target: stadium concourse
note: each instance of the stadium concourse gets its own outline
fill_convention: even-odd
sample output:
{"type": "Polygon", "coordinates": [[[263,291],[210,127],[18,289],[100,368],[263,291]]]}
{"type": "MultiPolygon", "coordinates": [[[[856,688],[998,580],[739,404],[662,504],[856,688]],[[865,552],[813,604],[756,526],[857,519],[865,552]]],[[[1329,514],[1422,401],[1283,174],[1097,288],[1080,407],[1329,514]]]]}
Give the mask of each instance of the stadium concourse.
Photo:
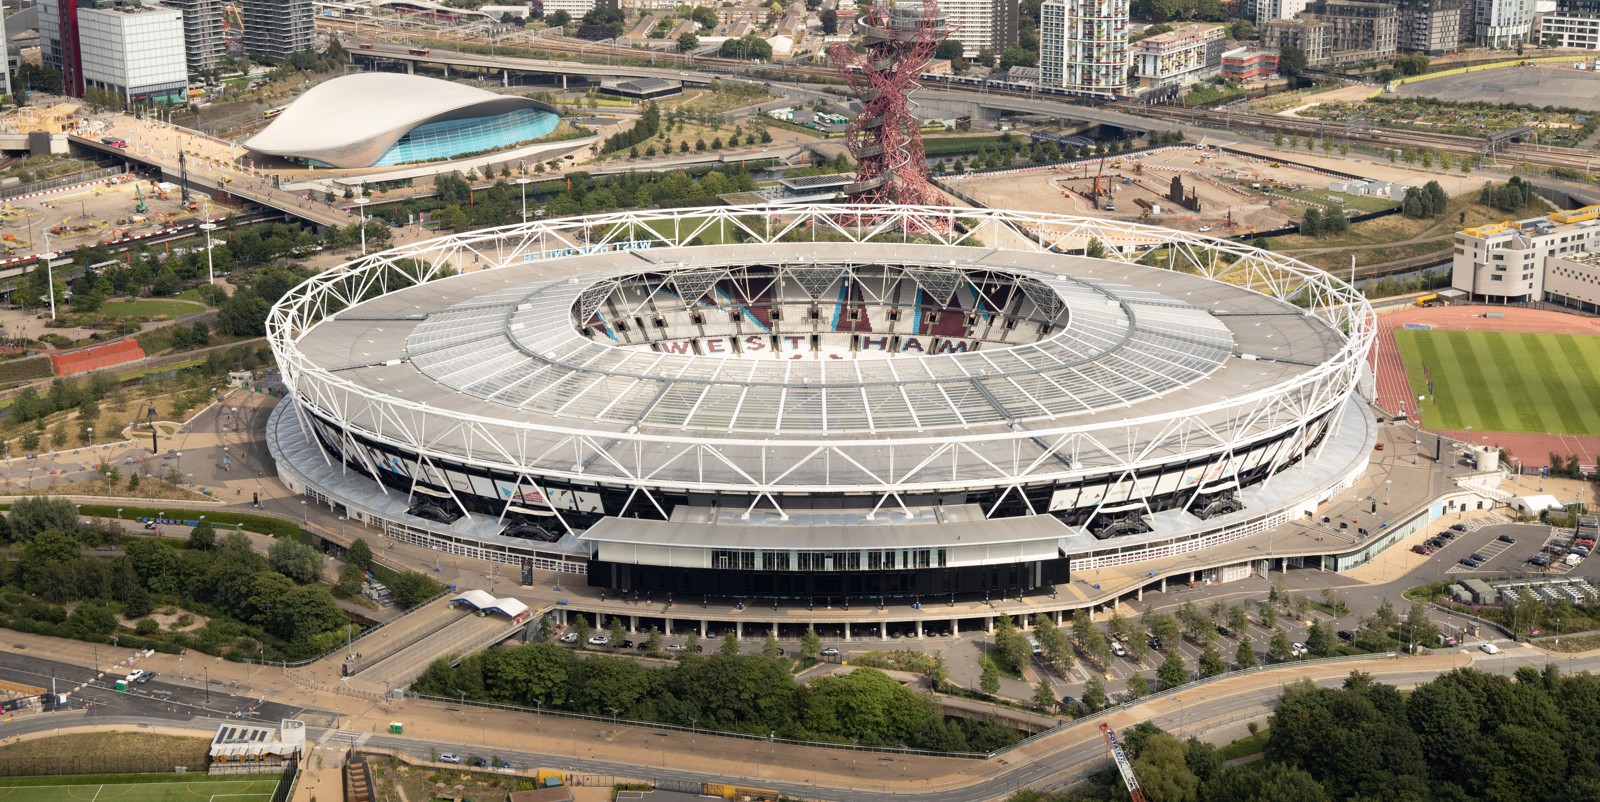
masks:
{"type": "MultiPolygon", "coordinates": [[[[1413,414],[1417,405],[1395,335],[1396,330],[1420,326],[1439,330],[1600,336],[1600,320],[1564,312],[1511,306],[1463,305],[1419,308],[1410,306],[1380,312],[1376,350],[1377,405],[1391,416],[1401,409],[1413,414]],[[1501,317],[1486,317],[1491,312],[1501,317]]],[[[1425,406],[1421,423],[1425,431],[1468,444],[1496,446],[1506,450],[1528,467],[1546,465],[1550,454],[1577,455],[1582,465],[1593,467],[1600,456],[1600,436],[1471,430],[1437,429],[1430,427],[1425,406]]]]}

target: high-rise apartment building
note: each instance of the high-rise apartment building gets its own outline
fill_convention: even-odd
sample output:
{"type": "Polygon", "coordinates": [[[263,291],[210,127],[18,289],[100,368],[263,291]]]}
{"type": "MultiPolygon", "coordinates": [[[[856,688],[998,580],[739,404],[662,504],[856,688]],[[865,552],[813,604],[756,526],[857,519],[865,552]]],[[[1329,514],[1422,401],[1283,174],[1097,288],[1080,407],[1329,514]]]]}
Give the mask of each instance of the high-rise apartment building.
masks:
{"type": "Polygon", "coordinates": [[[1535,10],[1535,0],[1476,0],[1475,11],[1475,39],[1479,45],[1494,48],[1512,48],[1519,44],[1532,43],[1531,37],[1535,10]]]}
{"type": "Polygon", "coordinates": [[[188,87],[182,13],[176,9],[132,4],[107,3],[79,6],[77,13],[83,82],[86,89],[98,89],[117,94],[130,106],[177,102],[185,98],[188,87]]]}
{"type": "Polygon", "coordinates": [[[183,16],[183,26],[188,70],[192,73],[201,73],[215,68],[223,56],[225,49],[222,0],[162,0],[163,5],[180,11],[183,16]]]}
{"type": "Polygon", "coordinates": [[[1462,41],[1471,41],[1473,34],[1473,0],[1394,0],[1399,14],[1399,28],[1398,49],[1402,52],[1415,52],[1433,56],[1459,50],[1462,41]]]}
{"type": "Polygon", "coordinates": [[[1261,25],[1273,20],[1284,19],[1292,19],[1307,8],[1311,0],[1256,0],[1254,19],[1257,25],[1261,25]]]}
{"type": "Polygon", "coordinates": [[[1225,32],[1220,24],[1195,23],[1178,27],[1168,32],[1147,37],[1132,45],[1132,81],[1136,80],[1142,89],[1169,89],[1183,86],[1218,75],[1222,66],[1222,54],[1225,49],[1225,32]]]}
{"type": "Polygon", "coordinates": [[[312,0],[241,0],[241,14],[243,26],[243,41],[246,52],[253,58],[270,63],[281,63],[291,54],[310,49],[313,45],[314,8],[312,0]]]}
{"type": "Polygon", "coordinates": [[[1045,0],[1041,7],[1040,42],[1041,82],[1046,85],[1063,87],[1073,94],[1096,97],[1115,97],[1127,94],[1129,0],[1045,0]]]}
{"type": "Polygon", "coordinates": [[[965,57],[972,58],[985,49],[998,56],[1007,48],[1018,43],[1019,6],[1018,0],[941,0],[939,9],[956,29],[949,38],[962,43],[965,57]]]}

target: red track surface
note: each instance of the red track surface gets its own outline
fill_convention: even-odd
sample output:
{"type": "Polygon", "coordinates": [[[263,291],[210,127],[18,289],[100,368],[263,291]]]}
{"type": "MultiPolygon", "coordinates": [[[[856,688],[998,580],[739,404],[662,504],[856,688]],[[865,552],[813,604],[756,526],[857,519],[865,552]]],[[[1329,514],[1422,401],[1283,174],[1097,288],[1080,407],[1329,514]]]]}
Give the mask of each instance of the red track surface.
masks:
{"type": "MultiPolygon", "coordinates": [[[[1401,407],[1415,414],[1415,406],[1393,331],[1407,324],[1425,324],[1435,329],[1533,333],[1600,335],[1600,320],[1558,312],[1499,306],[1452,306],[1428,308],[1409,307],[1380,313],[1378,339],[1375,361],[1379,407],[1392,414],[1401,407]],[[1489,311],[1504,313],[1504,319],[1489,319],[1482,316],[1489,311]]],[[[1499,446],[1514,455],[1527,467],[1548,465],[1548,454],[1578,455],[1582,465],[1593,466],[1600,451],[1600,436],[1584,436],[1427,429],[1461,441],[1499,446]]]]}

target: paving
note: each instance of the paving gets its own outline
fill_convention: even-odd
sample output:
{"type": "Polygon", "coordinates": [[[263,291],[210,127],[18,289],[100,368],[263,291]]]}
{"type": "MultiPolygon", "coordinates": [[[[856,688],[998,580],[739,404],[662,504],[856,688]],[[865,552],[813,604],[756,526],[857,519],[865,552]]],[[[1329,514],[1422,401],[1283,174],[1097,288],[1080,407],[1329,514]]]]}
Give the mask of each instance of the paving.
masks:
{"type": "Polygon", "coordinates": [[[1567,107],[1590,111],[1600,111],[1600,74],[1559,66],[1540,66],[1536,67],[1512,67],[1441,77],[1401,85],[1397,94],[1402,97],[1427,97],[1449,102],[1484,102],[1494,104],[1510,102],[1540,107],[1545,106],[1567,107]]]}

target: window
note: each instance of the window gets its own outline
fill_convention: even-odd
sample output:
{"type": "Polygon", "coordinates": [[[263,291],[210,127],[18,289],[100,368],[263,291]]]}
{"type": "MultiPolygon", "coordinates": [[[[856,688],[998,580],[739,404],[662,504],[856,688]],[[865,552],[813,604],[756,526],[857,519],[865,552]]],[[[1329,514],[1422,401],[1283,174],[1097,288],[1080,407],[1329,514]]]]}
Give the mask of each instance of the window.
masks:
{"type": "Polygon", "coordinates": [[[1502,281],[1503,277],[1499,273],[1491,276],[1491,281],[1497,282],[1502,281]]]}

